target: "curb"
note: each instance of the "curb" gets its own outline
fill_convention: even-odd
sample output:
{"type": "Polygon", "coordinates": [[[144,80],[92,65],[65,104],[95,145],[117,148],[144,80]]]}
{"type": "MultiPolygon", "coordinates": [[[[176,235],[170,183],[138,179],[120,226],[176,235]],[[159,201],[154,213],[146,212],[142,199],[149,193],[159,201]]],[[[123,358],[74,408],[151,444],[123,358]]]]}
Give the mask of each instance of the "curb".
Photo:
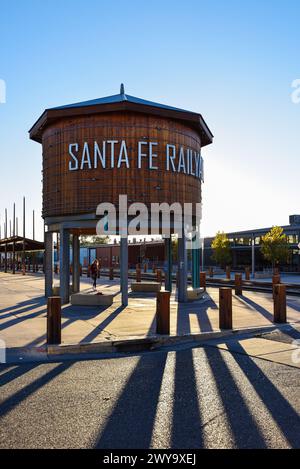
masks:
{"type": "Polygon", "coordinates": [[[261,326],[243,329],[239,329],[207,332],[194,334],[189,334],[178,336],[167,336],[167,335],[147,337],[143,338],[132,337],[122,340],[116,340],[104,342],[92,343],[49,345],[47,347],[47,352],[49,356],[55,356],[71,354],[79,354],[126,353],[156,350],[171,346],[193,344],[235,335],[257,333],[272,331],[279,327],[275,324],[272,326],[261,326]]]}
{"type": "Polygon", "coordinates": [[[51,345],[45,345],[37,347],[15,347],[7,349],[7,364],[14,363],[29,362],[48,362],[57,358],[64,359],[74,359],[79,360],[83,358],[92,357],[100,354],[102,358],[110,358],[115,355],[117,357],[124,353],[137,353],[147,351],[157,351],[179,346],[199,346],[218,339],[234,337],[241,337],[253,334],[257,335],[262,333],[271,332],[275,330],[282,330],[292,327],[293,323],[287,324],[276,324],[268,326],[260,326],[242,329],[225,330],[183,335],[179,336],[168,336],[164,335],[160,336],[141,337],[131,337],[110,341],[105,341],[93,343],[86,343],[51,345]]]}

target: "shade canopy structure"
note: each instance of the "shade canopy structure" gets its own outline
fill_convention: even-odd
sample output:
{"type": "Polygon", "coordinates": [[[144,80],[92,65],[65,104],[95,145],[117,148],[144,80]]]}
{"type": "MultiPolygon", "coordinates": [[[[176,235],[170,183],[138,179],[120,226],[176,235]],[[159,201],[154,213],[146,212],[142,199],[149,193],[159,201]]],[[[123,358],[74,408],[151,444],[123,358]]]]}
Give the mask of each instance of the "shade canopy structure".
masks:
{"type": "Polygon", "coordinates": [[[0,239],[0,252],[5,252],[5,245],[7,252],[13,252],[13,247],[15,252],[30,251],[44,251],[44,242],[42,242],[18,236],[14,236],[6,238],[0,239]]]}

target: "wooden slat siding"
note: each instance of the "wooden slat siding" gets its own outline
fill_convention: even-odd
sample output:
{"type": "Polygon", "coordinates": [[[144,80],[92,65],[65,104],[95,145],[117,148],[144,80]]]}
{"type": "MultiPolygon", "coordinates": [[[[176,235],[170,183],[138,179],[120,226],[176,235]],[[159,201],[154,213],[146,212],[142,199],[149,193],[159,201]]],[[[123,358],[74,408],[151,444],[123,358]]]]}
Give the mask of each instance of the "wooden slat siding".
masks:
{"type": "MultiPolygon", "coordinates": [[[[61,119],[46,128],[43,135],[43,216],[56,216],[95,212],[97,205],[102,202],[110,202],[118,206],[118,194],[127,194],[129,201],[143,202],[149,207],[152,202],[178,202],[182,203],[189,202],[195,203],[201,201],[201,181],[192,176],[166,170],[166,144],[175,144],[177,150],[182,146],[200,152],[201,146],[200,136],[194,128],[180,122],[162,117],[130,112],[112,113],[61,119]],[[101,145],[102,140],[126,140],[130,166],[128,170],[124,164],[121,168],[109,168],[103,169],[98,165],[98,169],[72,171],[68,170],[69,157],[68,150],[68,143],[79,143],[81,151],[83,142],[87,141],[90,145],[92,164],[93,162],[93,144],[95,140],[101,145]],[[160,168],[157,170],[148,170],[146,157],[142,162],[142,169],[137,169],[138,141],[157,141],[159,146],[152,148],[159,156],[153,163],[160,168]],[[159,185],[160,190],[156,189],[159,185]]],[[[119,143],[115,147],[119,151],[119,143]]]]}

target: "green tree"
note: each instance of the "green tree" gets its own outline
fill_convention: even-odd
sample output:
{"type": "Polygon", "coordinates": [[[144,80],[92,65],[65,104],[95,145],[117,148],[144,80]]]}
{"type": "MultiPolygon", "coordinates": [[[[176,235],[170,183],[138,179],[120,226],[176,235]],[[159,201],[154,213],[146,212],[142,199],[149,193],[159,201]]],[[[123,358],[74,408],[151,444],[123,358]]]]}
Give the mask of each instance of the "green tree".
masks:
{"type": "Polygon", "coordinates": [[[261,251],[264,257],[267,261],[271,262],[273,268],[281,262],[287,262],[289,258],[289,251],[288,240],[287,236],[283,232],[283,228],[278,226],[274,226],[266,235],[262,236],[262,240],[261,251]]]}
{"type": "Polygon", "coordinates": [[[107,244],[109,240],[109,237],[107,236],[87,235],[81,235],[80,240],[81,244],[87,247],[91,247],[95,245],[102,244],[107,244]]]}
{"type": "Polygon", "coordinates": [[[213,255],[212,257],[216,262],[218,264],[222,267],[224,267],[231,262],[231,253],[230,242],[226,234],[223,232],[218,231],[212,243],[213,255]]]}

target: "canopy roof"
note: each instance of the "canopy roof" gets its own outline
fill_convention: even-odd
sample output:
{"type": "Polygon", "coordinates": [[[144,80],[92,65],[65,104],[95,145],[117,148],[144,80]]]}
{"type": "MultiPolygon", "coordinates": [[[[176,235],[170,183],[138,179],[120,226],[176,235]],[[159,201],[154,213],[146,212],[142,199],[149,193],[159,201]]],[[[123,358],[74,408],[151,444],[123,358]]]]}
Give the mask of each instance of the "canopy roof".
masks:
{"type": "Polygon", "coordinates": [[[115,95],[66,105],[47,109],[44,112],[29,131],[30,138],[40,143],[42,142],[42,134],[47,125],[62,117],[66,117],[100,113],[118,111],[131,111],[157,115],[164,117],[168,117],[188,123],[198,130],[201,136],[202,142],[202,146],[212,143],[213,135],[204,120],[201,114],[146,100],[140,98],[125,94],[124,87],[125,86],[121,85],[120,93],[115,95]]]}
{"type": "MultiPolygon", "coordinates": [[[[13,244],[15,244],[15,250],[16,252],[23,251],[23,242],[24,238],[19,236],[11,236],[13,237],[3,238],[5,239],[0,239],[0,252],[5,252],[5,244],[7,247],[7,252],[12,252],[13,248],[13,244]]],[[[25,251],[40,251],[44,250],[44,243],[42,242],[26,238],[25,239],[25,251]]]]}

